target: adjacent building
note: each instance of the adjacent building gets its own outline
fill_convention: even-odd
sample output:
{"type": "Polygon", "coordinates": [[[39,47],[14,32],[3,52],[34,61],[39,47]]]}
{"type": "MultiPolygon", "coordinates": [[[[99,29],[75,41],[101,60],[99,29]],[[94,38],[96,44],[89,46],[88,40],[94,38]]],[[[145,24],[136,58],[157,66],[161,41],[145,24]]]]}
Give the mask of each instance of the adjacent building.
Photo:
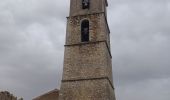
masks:
{"type": "Polygon", "coordinates": [[[59,94],[59,90],[58,89],[54,89],[54,90],[48,92],[44,94],[33,99],[34,100],[58,100],[59,94]]]}
{"type": "Polygon", "coordinates": [[[7,91],[2,91],[4,92],[0,92],[0,100],[17,100],[17,96],[16,98],[13,94],[11,94],[7,91]]]}

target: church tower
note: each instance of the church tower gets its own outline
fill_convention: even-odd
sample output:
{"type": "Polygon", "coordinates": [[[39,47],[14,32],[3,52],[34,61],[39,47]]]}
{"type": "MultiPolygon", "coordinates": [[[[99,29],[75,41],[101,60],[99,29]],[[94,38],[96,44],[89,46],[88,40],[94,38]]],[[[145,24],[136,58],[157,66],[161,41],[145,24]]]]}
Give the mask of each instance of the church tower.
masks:
{"type": "Polygon", "coordinates": [[[70,3],[70,13],[68,18],[67,19],[67,25],[66,40],[65,47],[64,64],[62,80],[60,92],[59,96],[59,100],[115,100],[114,88],[113,84],[112,75],[112,63],[111,59],[112,59],[110,47],[110,34],[109,27],[107,21],[107,11],[106,6],[107,8],[108,4],[107,0],[71,0],[70,3]]]}

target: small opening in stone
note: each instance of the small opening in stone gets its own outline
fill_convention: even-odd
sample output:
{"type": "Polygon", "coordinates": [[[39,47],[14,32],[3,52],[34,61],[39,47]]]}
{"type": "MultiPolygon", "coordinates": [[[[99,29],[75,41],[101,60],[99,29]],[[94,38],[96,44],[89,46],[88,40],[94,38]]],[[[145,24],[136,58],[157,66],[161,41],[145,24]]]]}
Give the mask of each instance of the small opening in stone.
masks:
{"type": "Polygon", "coordinates": [[[82,9],[89,9],[90,5],[90,1],[88,0],[82,0],[82,9]]]}
{"type": "Polygon", "coordinates": [[[89,21],[88,20],[84,20],[83,22],[82,20],[81,29],[81,42],[88,42],[89,40],[89,21]]]}

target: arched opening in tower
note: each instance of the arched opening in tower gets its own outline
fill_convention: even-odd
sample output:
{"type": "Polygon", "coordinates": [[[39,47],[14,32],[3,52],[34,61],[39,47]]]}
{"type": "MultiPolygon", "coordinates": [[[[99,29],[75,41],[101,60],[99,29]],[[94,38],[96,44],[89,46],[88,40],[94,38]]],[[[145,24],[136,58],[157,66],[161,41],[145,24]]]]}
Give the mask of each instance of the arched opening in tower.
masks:
{"type": "Polygon", "coordinates": [[[89,0],[82,0],[82,9],[88,9],[90,4],[89,0]]]}
{"type": "Polygon", "coordinates": [[[88,42],[89,40],[89,21],[88,20],[84,20],[83,22],[82,20],[81,29],[81,42],[88,42]]]}

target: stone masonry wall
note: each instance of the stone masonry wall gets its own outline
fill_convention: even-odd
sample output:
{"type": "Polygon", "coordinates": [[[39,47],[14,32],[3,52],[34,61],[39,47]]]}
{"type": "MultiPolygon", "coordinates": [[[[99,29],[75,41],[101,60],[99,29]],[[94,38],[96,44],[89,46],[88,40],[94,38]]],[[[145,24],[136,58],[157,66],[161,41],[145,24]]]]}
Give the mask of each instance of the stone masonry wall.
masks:
{"type": "Polygon", "coordinates": [[[70,11],[70,15],[67,20],[67,24],[66,41],[65,45],[64,62],[63,74],[61,86],[59,96],[59,100],[115,100],[114,89],[112,77],[112,64],[111,60],[112,58],[110,50],[110,32],[107,21],[106,15],[107,13],[106,8],[107,4],[107,0],[90,0],[90,8],[88,9],[82,9],[82,0],[71,0],[70,11]],[[83,42],[81,40],[81,24],[83,20],[88,20],[89,22],[89,41],[83,42]]]}
{"type": "Polygon", "coordinates": [[[111,66],[110,63],[111,60],[109,59],[110,57],[107,47],[106,43],[104,42],[93,42],[95,43],[86,44],[82,44],[71,46],[66,46],[65,49],[64,65],[63,80],[67,80],[82,79],[94,78],[105,77],[109,77],[112,82],[112,75],[110,71],[111,66]]]}
{"type": "Polygon", "coordinates": [[[114,92],[113,89],[110,84],[108,80],[106,79],[98,79],[94,80],[90,80],[78,81],[67,82],[63,82],[61,88],[62,86],[62,90],[59,97],[60,97],[59,100],[115,100],[114,96],[114,92]]]}

